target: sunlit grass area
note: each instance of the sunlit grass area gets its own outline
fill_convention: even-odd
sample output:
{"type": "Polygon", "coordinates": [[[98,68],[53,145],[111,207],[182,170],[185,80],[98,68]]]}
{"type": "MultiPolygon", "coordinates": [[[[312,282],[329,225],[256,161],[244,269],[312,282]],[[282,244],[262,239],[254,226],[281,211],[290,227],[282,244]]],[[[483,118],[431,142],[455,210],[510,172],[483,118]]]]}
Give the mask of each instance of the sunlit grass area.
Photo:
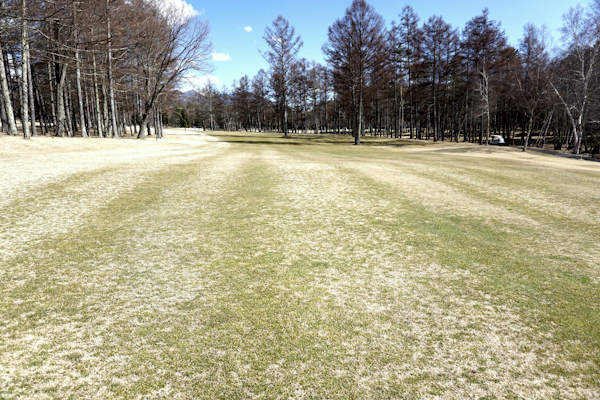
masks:
{"type": "Polygon", "coordinates": [[[0,138],[0,166],[3,171],[0,198],[0,398],[146,398],[150,399],[233,398],[382,398],[591,399],[600,397],[600,164],[498,148],[366,137],[364,146],[352,146],[349,135],[294,136],[288,140],[273,134],[218,133],[211,136],[169,136],[161,141],[121,141],[36,138],[29,143],[13,138],[0,138]]]}

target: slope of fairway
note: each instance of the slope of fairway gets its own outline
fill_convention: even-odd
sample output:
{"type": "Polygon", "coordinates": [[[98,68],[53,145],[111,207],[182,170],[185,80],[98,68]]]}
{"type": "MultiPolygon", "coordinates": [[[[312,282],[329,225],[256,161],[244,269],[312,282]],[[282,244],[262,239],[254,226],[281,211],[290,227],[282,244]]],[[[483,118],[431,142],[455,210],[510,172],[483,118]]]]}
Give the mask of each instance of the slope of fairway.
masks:
{"type": "Polygon", "coordinates": [[[160,141],[36,138],[30,141],[0,136],[0,353],[0,398],[147,399],[280,398],[599,399],[600,393],[600,165],[501,148],[369,139],[360,147],[351,146],[347,137],[318,136],[284,139],[271,135],[221,133],[213,136],[172,135],[160,141]]]}

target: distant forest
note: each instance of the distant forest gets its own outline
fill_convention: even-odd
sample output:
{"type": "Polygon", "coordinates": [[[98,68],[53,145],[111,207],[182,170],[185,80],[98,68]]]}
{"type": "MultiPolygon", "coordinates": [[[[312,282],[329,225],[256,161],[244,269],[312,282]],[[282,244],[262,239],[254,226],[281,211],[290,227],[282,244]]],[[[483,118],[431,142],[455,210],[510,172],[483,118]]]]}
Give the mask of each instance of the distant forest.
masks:
{"type": "Polygon", "coordinates": [[[351,135],[357,145],[364,135],[487,144],[492,134],[503,135],[509,144],[567,149],[575,153],[600,153],[600,92],[598,52],[600,47],[600,0],[595,0],[587,7],[574,7],[565,12],[560,51],[550,52],[548,31],[528,23],[517,48],[510,46],[499,22],[492,20],[485,9],[459,29],[435,15],[422,22],[411,7],[404,7],[389,25],[365,0],[354,0],[344,14],[328,28],[328,40],[323,46],[326,66],[302,58],[302,41],[288,21],[280,16],[263,32],[267,50],[262,54],[270,67],[253,77],[242,76],[231,89],[219,89],[210,83],[195,92],[181,93],[178,85],[191,70],[207,71],[211,50],[208,22],[167,7],[157,0],[1,0],[0,5],[0,123],[2,131],[11,135],[101,136],[105,137],[162,135],[163,124],[211,130],[278,131],[285,135],[333,133],[351,135]]]}
{"type": "Polygon", "coordinates": [[[353,134],[358,144],[362,135],[411,138],[438,141],[463,141],[486,144],[492,134],[502,134],[509,144],[567,149],[574,151],[600,153],[600,97],[598,52],[600,44],[600,1],[596,1],[589,8],[573,7],[564,16],[560,51],[553,59],[550,55],[549,35],[545,28],[527,24],[517,49],[510,46],[499,22],[490,19],[487,9],[472,19],[461,29],[452,27],[440,16],[433,16],[422,22],[410,6],[404,7],[389,27],[374,8],[364,1],[354,0],[344,16],[329,26],[327,43],[323,47],[327,66],[300,57],[302,42],[286,19],[279,17],[264,32],[268,50],[264,55],[270,66],[268,71],[261,70],[255,77],[243,76],[230,90],[220,90],[210,84],[195,93],[180,94],[174,98],[168,113],[169,122],[176,125],[228,130],[277,131],[284,133],[326,133],[353,134]]]}

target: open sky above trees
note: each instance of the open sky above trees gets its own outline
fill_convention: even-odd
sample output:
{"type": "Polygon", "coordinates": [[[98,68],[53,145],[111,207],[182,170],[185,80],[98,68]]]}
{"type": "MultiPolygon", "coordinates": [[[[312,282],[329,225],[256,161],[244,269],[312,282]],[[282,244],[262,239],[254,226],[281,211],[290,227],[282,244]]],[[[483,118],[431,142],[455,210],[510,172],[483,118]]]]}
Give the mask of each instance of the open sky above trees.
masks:
{"type": "MultiPolygon", "coordinates": [[[[324,56],[321,48],[327,39],[327,27],[344,12],[350,1],[342,0],[323,1],[307,0],[303,2],[259,0],[248,2],[229,0],[214,2],[206,2],[199,0],[186,0],[188,4],[210,22],[211,36],[214,45],[215,57],[213,64],[213,71],[208,74],[192,74],[193,78],[182,85],[187,90],[193,87],[202,87],[209,76],[218,87],[224,85],[231,86],[232,82],[245,74],[252,76],[260,69],[269,69],[258,50],[265,50],[265,43],[262,37],[265,29],[279,14],[288,19],[302,38],[304,43],[300,56],[312,60],[324,63],[324,56]]],[[[494,2],[483,0],[459,0],[450,2],[442,0],[421,1],[409,0],[400,1],[384,0],[375,0],[369,2],[384,18],[387,25],[393,20],[397,20],[404,5],[411,5],[424,21],[432,15],[440,15],[451,25],[462,29],[467,21],[475,15],[479,15],[484,7],[489,8],[490,18],[500,22],[510,44],[516,47],[523,34],[523,26],[530,22],[538,26],[546,25],[554,39],[554,45],[558,46],[560,41],[559,29],[562,25],[562,16],[570,6],[588,3],[575,0],[509,0],[494,2]]],[[[171,2],[181,2],[185,0],[167,0],[171,2]]]]}

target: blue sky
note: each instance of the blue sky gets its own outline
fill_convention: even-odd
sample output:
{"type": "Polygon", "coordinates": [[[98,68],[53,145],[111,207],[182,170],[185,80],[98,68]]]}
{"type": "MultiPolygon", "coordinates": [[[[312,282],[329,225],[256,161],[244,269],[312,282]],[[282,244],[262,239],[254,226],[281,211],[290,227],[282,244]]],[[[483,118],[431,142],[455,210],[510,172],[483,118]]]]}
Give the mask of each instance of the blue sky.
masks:
{"type": "MultiPolygon", "coordinates": [[[[224,85],[228,86],[245,74],[252,76],[261,68],[268,68],[259,51],[266,49],[262,36],[265,28],[279,15],[287,17],[305,42],[299,55],[310,60],[323,61],[321,48],[327,38],[327,28],[342,15],[352,0],[305,0],[297,1],[279,0],[214,0],[210,1],[192,0],[162,0],[170,2],[178,2],[187,1],[210,24],[212,40],[215,52],[212,63],[212,71],[206,74],[196,74],[183,85],[183,89],[202,86],[209,78],[220,88],[224,85]]],[[[562,16],[569,8],[583,2],[575,0],[453,0],[372,0],[369,1],[384,18],[387,24],[396,19],[403,6],[409,4],[415,9],[422,21],[433,15],[440,15],[453,26],[461,29],[468,20],[480,13],[484,7],[489,8],[491,18],[500,21],[512,45],[517,45],[526,23],[531,22],[537,25],[547,25],[554,39],[554,44],[558,45],[560,34],[558,30],[562,24],[562,16]]]]}

